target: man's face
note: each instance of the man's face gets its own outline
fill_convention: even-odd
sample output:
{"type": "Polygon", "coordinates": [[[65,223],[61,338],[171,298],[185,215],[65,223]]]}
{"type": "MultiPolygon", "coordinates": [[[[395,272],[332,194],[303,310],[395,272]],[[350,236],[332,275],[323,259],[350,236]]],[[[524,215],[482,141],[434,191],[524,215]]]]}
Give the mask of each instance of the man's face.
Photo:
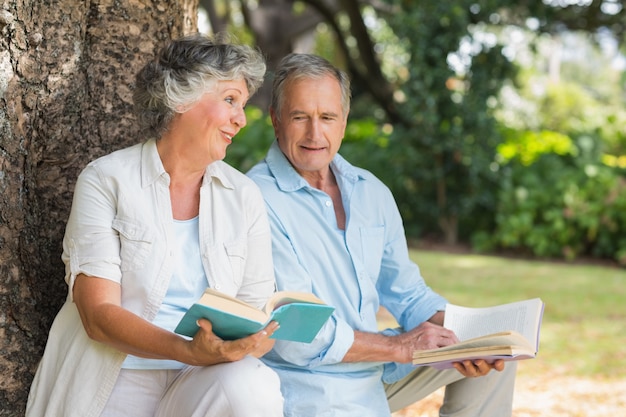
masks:
{"type": "Polygon", "coordinates": [[[293,81],[286,85],[281,110],[280,121],[272,111],[272,120],[279,146],[294,167],[302,176],[306,178],[320,174],[325,175],[333,158],[338,151],[345,132],[347,115],[344,115],[341,103],[341,89],[338,81],[330,75],[320,79],[306,78],[293,81]]]}

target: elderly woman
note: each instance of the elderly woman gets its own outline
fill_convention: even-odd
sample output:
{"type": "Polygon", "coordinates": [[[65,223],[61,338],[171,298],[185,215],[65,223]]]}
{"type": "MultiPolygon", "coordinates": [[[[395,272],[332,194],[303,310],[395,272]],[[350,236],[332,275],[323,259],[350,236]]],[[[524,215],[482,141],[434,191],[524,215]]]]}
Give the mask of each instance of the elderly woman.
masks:
{"type": "Polygon", "coordinates": [[[233,416],[250,417],[283,416],[278,376],[257,359],[273,347],[274,322],[258,333],[239,340],[225,341],[213,334],[209,320],[199,320],[200,331],[190,340],[172,332],[187,308],[198,299],[207,286],[237,297],[256,306],[262,306],[274,290],[274,283],[269,224],[260,192],[251,180],[221,161],[236,134],[247,124],[243,107],[262,82],[266,67],[262,55],[252,48],[200,35],[194,35],[170,42],[137,76],[134,99],[144,134],[143,142],[91,162],[79,176],[63,243],[63,258],[69,290],[67,300],[55,319],[43,357],[31,386],[26,416],[104,416],[233,416]]]}

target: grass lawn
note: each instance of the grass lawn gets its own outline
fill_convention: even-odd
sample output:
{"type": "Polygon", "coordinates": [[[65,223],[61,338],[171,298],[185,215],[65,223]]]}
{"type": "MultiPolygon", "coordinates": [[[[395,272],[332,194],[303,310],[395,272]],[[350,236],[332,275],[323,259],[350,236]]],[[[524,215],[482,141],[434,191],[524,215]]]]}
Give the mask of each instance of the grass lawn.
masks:
{"type": "Polygon", "coordinates": [[[419,266],[428,284],[452,303],[472,307],[482,307],[506,303],[528,298],[540,297],[546,304],[542,327],[538,357],[520,365],[520,373],[543,374],[614,379],[624,378],[626,374],[626,270],[615,267],[533,261],[481,255],[411,250],[411,256],[419,266]]]}

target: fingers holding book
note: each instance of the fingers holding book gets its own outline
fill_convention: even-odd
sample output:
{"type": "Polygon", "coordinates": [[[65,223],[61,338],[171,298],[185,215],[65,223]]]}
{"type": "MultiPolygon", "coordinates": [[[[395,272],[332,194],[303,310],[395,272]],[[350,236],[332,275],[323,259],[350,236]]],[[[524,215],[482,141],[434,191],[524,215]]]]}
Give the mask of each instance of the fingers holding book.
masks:
{"type": "Polygon", "coordinates": [[[213,331],[212,324],[209,320],[203,319],[198,319],[197,323],[199,330],[189,342],[189,347],[191,354],[194,358],[193,363],[197,365],[204,366],[220,363],[237,361],[248,355],[256,357],[260,357],[271,350],[275,341],[269,337],[279,328],[278,322],[273,321],[260,331],[248,336],[233,340],[225,340],[216,335],[213,331]]]}
{"type": "Polygon", "coordinates": [[[483,359],[479,359],[472,361],[473,360],[468,360],[452,363],[453,367],[465,377],[478,377],[486,375],[493,369],[497,371],[502,371],[504,368],[504,361],[500,359],[490,363],[483,359]]]}
{"type": "Polygon", "coordinates": [[[274,347],[275,340],[270,337],[277,331],[280,326],[277,321],[271,321],[264,329],[257,333],[246,338],[252,338],[252,340],[257,339],[257,347],[252,351],[249,354],[255,357],[259,358],[266,354],[274,347]]]}
{"type": "Polygon", "coordinates": [[[398,348],[397,352],[399,356],[394,360],[403,363],[407,363],[411,361],[415,352],[443,347],[455,344],[459,341],[454,332],[439,325],[429,322],[424,322],[411,330],[392,337],[392,344],[398,348]]]}
{"type": "Polygon", "coordinates": [[[424,322],[415,328],[405,334],[409,343],[413,348],[415,350],[423,350],[434,349],[454,344],[460,342],[454,332],[439,325],[428,322],[424,322]]]}

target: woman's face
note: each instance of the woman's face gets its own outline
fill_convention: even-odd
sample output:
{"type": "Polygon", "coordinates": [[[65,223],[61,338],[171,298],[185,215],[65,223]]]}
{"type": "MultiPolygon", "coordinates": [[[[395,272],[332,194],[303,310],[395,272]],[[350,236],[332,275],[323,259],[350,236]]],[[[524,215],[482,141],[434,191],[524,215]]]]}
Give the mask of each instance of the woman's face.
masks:
{"type": "Polygon", "coordinates": [[[245,79],[229,81],[218,81],[212,90],[204,94],[201,99],[185,112],[177,115],[173,121],[171,132],[182,141],[187,151],[186,156],[204,166],[217,160],[222,160],[226,154],[226,148],[232,143],[232,139],[246,124],[246,117],[244,111],[249,95],[245,79]]]}

